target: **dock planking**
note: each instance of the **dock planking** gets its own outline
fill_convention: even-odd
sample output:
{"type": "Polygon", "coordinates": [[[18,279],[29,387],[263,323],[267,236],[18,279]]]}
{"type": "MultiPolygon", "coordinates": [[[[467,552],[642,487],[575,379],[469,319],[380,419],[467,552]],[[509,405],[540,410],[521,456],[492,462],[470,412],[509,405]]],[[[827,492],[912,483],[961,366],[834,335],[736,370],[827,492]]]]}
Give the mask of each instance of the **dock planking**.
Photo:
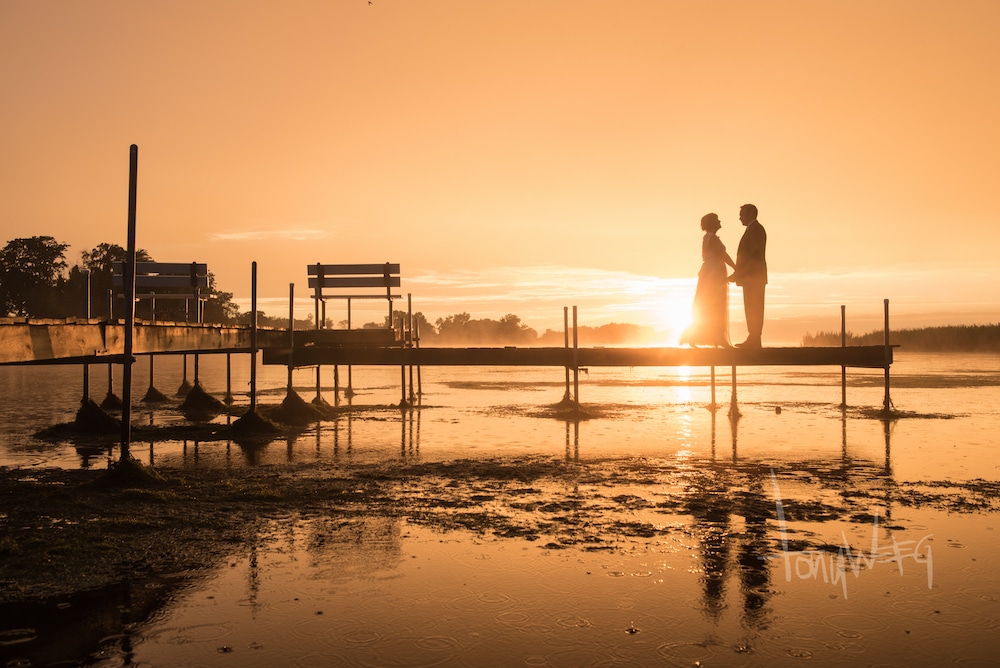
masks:
{"type": "MultiPolygon", "coordinates": [[[[315,346],[295,346],[292,356],[292,366],[341,365],[494,366],[614,367],[805,366],[839,366],[883,369],[892,363],[892,349],[881,346],[813,347],[767,347],[758,349],[716,348],[642,347],[637,348],[613,347],[568,348],[564,347],[483,347],[449,348],[422,347],[418,348],[355,346],[327,347],[315,346]]],[[[289,365],[289,348],[263,348],[263,364],[289,365]]]]}
{"type": "MultiPolygon", "coordinates": [[[[885,369],[892,363],[893,347],[880,346],[725,348],[637,347],[410,347],[401,345],[391,330],[297,331],[291,364],[296,367],[325,365],[514,366],[591,367],[832,366],[885,369]]],[[[78,363],[116,360],[123,353],[124,323],[92,320],[33,321],[6,319],[0,323],[0,364],[78,363]]],[[[251,328],[175,323],[136,323],[136,354],[252,352],[251,328]]],[[[258,330],[263,364],[289,365],[289,347],[285,330],[258,330]]]]}

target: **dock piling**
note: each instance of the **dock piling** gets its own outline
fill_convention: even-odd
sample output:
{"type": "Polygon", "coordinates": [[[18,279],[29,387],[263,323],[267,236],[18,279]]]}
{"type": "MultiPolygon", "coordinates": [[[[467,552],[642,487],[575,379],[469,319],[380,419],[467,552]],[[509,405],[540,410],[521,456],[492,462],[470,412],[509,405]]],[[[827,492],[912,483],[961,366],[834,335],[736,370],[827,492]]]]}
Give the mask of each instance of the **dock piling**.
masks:
{"type": "MultiPolygon", "coordinates": [[[[846,365],[842,364],[841,367],[841,383],[842,395],[841,408],[845,409],[847,408],[846,385],[846,365]]],[[[841,347],[846,349],[846,306],[841,304],[841,347]]]]}
{"type": "MultiPolygon", "coordinates": [[[[567,404],[571,402],[572,398],[570,390],[570,368],[567,364],[565,368],[565,390],[562,402],[567,404]]],[[[569,340],[568,307],[564,306],[564,348],[569,352],[569,340]]]]}
{"type": "Polygon", "coordinates": [[[131,458],[130,449],[131,421],[131,378],[134,337],[136,230],[137,155],[138,147],[133,143],[130,147],[130,163],[126,273],[124,277],[125,297],[125,325],[124,336],[123,381],[120,457],[121,461],[127,461],[131,458]]]}
{"type": "Polygon", "coordinates": [[[579,411],[580,406],[579,391],[579,357],[578,334],[578,323],[577,306],[573,305],[573,374],[574,384],[573,399],[576,410],[579,411]]]}
{"type": "Polygon", "coordinates": [[[889,300],[884,298],[884,334],[883,338],[884,346],[884,398],[882,411],[883,417],[891,417],[893,412],[890,396],[890,362],[892,358],[892,351],[890,343],[889,308],[889,300]]]}

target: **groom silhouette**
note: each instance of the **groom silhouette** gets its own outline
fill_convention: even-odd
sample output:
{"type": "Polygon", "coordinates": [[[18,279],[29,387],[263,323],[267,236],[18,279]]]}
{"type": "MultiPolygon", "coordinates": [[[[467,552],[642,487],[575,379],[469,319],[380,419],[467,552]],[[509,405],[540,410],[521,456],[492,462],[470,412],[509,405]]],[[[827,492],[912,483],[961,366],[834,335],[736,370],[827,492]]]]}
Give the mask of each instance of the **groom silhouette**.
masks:
{"type": "Polygon", "coordinates": [[[746,228],[738,247],[735,270],[728,280],[742,287],[748,336],[745,341],[735,345],[739,347],[760,348],[763,323],[765,288],[767,281],[767,267],[765,258],[766,232],[757,219],[758,213],[757,207],[752,204],[745,204],[740,208],[739,217],[741,222],[746,228]]]}

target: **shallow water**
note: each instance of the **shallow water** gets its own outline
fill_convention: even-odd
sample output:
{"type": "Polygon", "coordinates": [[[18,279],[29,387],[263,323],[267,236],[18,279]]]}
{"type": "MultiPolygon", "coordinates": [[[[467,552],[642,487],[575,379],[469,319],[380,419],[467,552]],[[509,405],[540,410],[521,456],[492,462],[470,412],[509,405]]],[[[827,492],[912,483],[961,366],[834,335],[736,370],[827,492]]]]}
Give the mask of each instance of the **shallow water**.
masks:
{"type": "MultiPolygon", "coordinates": [[[[380,407],[322,423],[296,438],[248,449],[226,441],[133,444],[133,453],[165,471],[186,467],[240,467],[315,461],[342,468],[448,463],[412,482],[413,495],[446,488],[454,507],[434,507],[418,517],[283,517],[206,578],[142,585],[127,600],[163,588],[157,603],[130,606],[130,622],[88,651],[100,665],[382,666],[393,665],[782,665],[806,660],[812,665],[995,665],[1000,606],[996,492],[999,486],[1000,359],[996,356],[898,354],[892,369],[892,402],[905,417],[887,424],[870,416],[883,400],[882,371],[848,370],[847,411],[840,410],[840,370],[762,368],[739,371],[737,420],[729,419],[730,370],[717,369],[717,412],[706,409],[712,393],[706,370],[593,369],[580,377],[580,397],[590,419],[567,423],[548,409],[564,395],[564,372],[550,369],[423,369],[421,409],[400,412],[399,369],[353,369],[354,404],[380,407]],[[564,475],[529,485],[462,476],[463,465],[499,460],[561,461],[564,475]]],[[[80,399],[80,370],[75,368],[0,368],[0,419],[5,435],[0,464],[11,468],[105,466],[115,451],[81,452],[71,443],[44,443],[31,436],[38,428],[71,420],[80,399]]],[[[202,384],[219,397],[226,391],[224,357],[201,360],[202,384]]],[[[157,386],[167,394],[182,381],[179,360],[157,361],[157,386]]],[[[286,374],[271,368],[260,371],[265,403],[280,401],[286,374]]],[[[231,374],[237,405],[247,404],[245,356],[233,356],[231,374]]],[[[183,420],[176,410],[136,407],[136,420],[164,424],[183,420]]],[[[295,385],[306,400],[315,393],[311,370],[296,373],[295,385]]],[[[106,368],[92,367],[92,397],[106,392],[106,368]]],[[[140,397],[149,381],[141,364],[135,368],[140,397]]],[[[324,396],[332,401],[332,372],[324,369],[324,396]]],[[[62,658],[81,658],[81,647],[67,648],[62,658]]]]}

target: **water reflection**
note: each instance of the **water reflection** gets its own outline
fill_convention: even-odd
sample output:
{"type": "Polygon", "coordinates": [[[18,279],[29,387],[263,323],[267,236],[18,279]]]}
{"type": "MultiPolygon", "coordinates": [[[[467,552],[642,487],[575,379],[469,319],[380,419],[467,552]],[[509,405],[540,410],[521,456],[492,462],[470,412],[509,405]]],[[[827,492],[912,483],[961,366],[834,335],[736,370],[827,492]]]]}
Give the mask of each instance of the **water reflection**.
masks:
{"type": "MultiPolygon", "coordinates": [[[[354,656],[362,650],[387,662],[400,661],[419,648],[434,648],[448,662],[461,663],[462,651],[495,643],[502,656],[524,662],[523,649],[508,638],[545,632],[546,644],[532,643],[539,661],[549,652],[576,651],[619,661],[680,652],[673,640],[684,636],[703,651],[721,651],[717,637],[741,628],[738,644],[753,649],[775,642],[773,629],[788,621],[774,582],[781,564],[771,559],[780,547],[774,498],[767,489],[773,463],[737,455],[737,420],[730,421],[734,455],[718,461],[687,447],[680,458],[581,460],[589,432],[601,426],[589,421],[563,420],[563,461],[514,463],[507,469],[474,462],[422,462],[420,456],[421,410],[408,410],[384,418],[399,438],[399,465],[418,465],[401,476],[369,477],[365,462],[356,463],[371,497],[357,507],[334,507],[301,520],[294,513],[271,525],[240,550],[201,592],[200,603],[184,598],[147,624],[114,651],[141,663],[148,656],[173,656],[195,663],[200,657],[183,654],[199,646],[202,652],[282,644],[282,662],[297,656],[354,656]],[[674,595],[694,587],[699,621],[683,617],[674,595]],[[413,521],[439,532],[420,547],[409,543],[413,521]],[[655,559],[663,586],[658,591],[640,578],[655,559]],[[611,563],[618,578],[612,583],[583,577],[611,563]],[[480,570],[461,581],[449,576],[485,554],[480,570]],[[569,607],[579,625],[551,623],[552,616],[569,607]],[[188,629],[217,627],[210,647],[188,629]],[[498,623],[515,620],[518,634],[497,633],[498,623]],[[234,604],[204,605],[204,597],[235,598],[234,604]],[[425,621],[408,612],[416,599],[428,614],[425,621]],[[679,539],[691,548],[677,553],[669,547],[679,539]],[[480,576],[490,583],[475,589],[465,586],[480,576]],[[242,613],[262,626],[240,626],[242,613]],[[626,601],[621,610],[606,601],[626,601]],[[639,637],[624,645],[627,632],[639,637]],[[584,627],[588,635],[568,635],[584,627]]],[[[876,497],[892,469],[850,459],[846,430],[841,429],[840,447],[821,460],[784,462],[778,474],[807,484],[782,501],[789,523],[844,521],[858,524],[862,504],[851,499],[876,497]],[[816,501],[833,485],[846,493],[836,501],[816,501]]],[[[352,424],[358,419],[347,413],[327,427],[296,437],[254,450],[239,446],[249,461],[275,445],[287,461],[322,460],[332,434],[334,460],[353,449],[352,424]]],[[[202,443],[184,441],[186,462],[197,464],[202,443]]],[[[793,534],[797,544],[817,547],[817,539],[793,534]]],[[[712,444],[716,439],[715,412],[710,421],[712,444]]],[[[106,635],[129,637],[120,629],[106,635]]]]}
{"type": "Polygon", "coordinates": [[[4,638],[0,645],[0,662],[7,666],[22,666],[77,665],[78,660],[88,665],[99,662],[103,665],[133,665],[136,625],[150,619],[155,611],[162,609],[188,580],[172,577],[138,581],[128,580],[97,590],[81,592],[48,600],[25,603],[0,603],[0,630],[4,638]]]}

